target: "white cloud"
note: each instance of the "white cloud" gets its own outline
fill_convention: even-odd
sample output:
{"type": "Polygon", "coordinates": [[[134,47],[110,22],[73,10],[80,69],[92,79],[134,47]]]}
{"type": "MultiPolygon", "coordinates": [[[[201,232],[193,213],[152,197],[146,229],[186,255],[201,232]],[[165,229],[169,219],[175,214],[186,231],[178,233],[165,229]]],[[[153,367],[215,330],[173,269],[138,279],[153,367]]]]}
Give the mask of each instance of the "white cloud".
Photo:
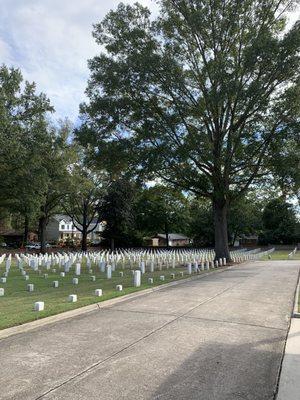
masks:
{"type": "MultiPolygon", "coordinates": [[[[78,114],[78,104],[84,100],[84,92],[89,74],[87,66],[87,60],[93,57],[99,50],[92,37],[92,25],[100,21],[109,10],[115,8],[120,0],[0,0],[0,63],[17,66],[22,70],[24,76],[27,80],[36,82],[39,90],[45,92],[49,97],[56,110],[56,118],[62,118],[66,116],[75,121],[78,114]]],[[[154,0],[139,0],[143,5],[147,5],[153,10],[157,9],[154,0]]],[[[137,0],[126,0],[127,3],[133,3],[137,0]]],[[[292,18],[295,19],[295,12],[292,18]]]]}
{"type": "Polygon", "coordinates": [[[0,60],[8,60],[10,63],[12,60],[12,51],[7,43],[0,37],[0,60]]]}
{"type": "MultiPolygon", "coordinates": [[[[47,94],[56,110],[57,117],[62,118],[67,116],[73,120],[77,117],[79,104],[84,98],[84,92],[89,74],[87,66],[87,60],[93,57],[99,50],[92,37],[92,25],[100,21],[109,10],[115,8],[120,1],[116,0],[105,1],[99,0],[2,0],[0,7],[0,62],[19,67],[27,80],[36,82],[39,90],[47,94]]],[[[151,5],[151,0],[142,0],[143,5],[151,5]]],[[[128,0],[132,4],[135,0],[128,0]]]]}

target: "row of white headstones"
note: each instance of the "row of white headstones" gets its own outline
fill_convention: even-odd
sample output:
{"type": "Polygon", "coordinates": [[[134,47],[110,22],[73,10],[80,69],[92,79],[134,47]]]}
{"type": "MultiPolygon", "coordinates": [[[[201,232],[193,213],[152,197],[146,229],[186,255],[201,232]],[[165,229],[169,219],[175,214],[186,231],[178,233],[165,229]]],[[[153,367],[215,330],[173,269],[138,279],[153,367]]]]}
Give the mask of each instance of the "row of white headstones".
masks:
{"type": "MultiPolygon", "coordinates": [[[[70,271],[73,272],[73,267],[76,276],[81,276],[81,264],[85,261],[88,272],[92,274],[92,265],[98,267],[100,272],[106,273],[106,279],[112,279],[112,274],[117,268],[122,269],[129,268],[133,276],[133,287],[141,287],[141,277],[147,270],[151,273],[157,269],[160,271],[171,268],[174,269],[178,266],[185,266],[187,275],[214,268],[226,266],[226,258],[215,260],[215,254],[213,250],[199,250],[195,249],[187,250],[180,250],[178,249],[169,251],[165,250],[125,250],[121,249],[114,252],[107,251],[79,253],[56,253],[42,255],[20,254],[15,255],[17,266],[26,281],[30,278],[24,267],[26,266],[36,272],[41,273],[42,267],[47,271],[54,266],[59,268],[61,277],[65,277],[70,271]]],[[[234,263],[239,263],[248,260],[256,260],[274,251],[273,249],[263,252],[258,249],[246,252],[242,250],[231,252],[231,257],[234,263]]],[[[1,283],[6,283],[12,264],[12,254],[7,255],[3,254],[0,258],[0,266],[5,263],[5,270],[0,280],[1,283]]],[[[44,301],[39,301],[34,303],[34,310],[39,311],[44,311],[44,301]]],[[[70,294],[67,299],[71,302],[77,302],[77,294],[70,294]]],[[[34,292],[34,284],[28,283],[26,289],[30,292],[34,292]]],[[[98,298],[102,296],[102,289],[96,289],[94,293],[98,298]]],[[[72,282],[76,286],[79,282],[78,277],[73,277],[72,282]]],[[[119,284],[115,287],[117,291],[123,291],[123,286],[119,284]]],[[[55,280],[52,284],[54,288],[59,287],[59,281],[55,280]]],[[[0,296],[4,296],[4,288],[0,288],[0,296]]],[[[148,284],[153,284],[153,278],[148,278],[148,284]]],[[[159,277],[160,281],[165,281],[165,275],[159,277]]],[[[91,274],[91,280],[95,281],[96,277],[91,274]]],[[[123,271],[120,271],[118,276],[123,277],[123,271]]],[[[176,278],[174,273],[170,275],[172,279],[176,278]]],[[[44,278],[48,277],[48,273],[44,273],[44,278]]],[[[179,275],[184,276],[184,272],[181,271],[179,275]]],[[[57,268],[51,270],[55,273],[57,268]]]]}

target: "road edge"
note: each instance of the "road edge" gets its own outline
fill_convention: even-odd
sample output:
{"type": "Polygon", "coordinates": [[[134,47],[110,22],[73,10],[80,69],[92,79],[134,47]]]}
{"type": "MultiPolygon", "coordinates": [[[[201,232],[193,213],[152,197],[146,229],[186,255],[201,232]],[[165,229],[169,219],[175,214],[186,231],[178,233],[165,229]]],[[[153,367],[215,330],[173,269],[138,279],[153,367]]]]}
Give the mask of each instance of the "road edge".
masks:
{"type": "MultiPolygon", "coordinates": [[[[277,383],[273,399],[275,400],[279,399],[280,400],[278,397],[280,389],[280,385],[284,384],[283,383],[281,379],[282,378],[283,370],[283,365],[286,353],[287,344],[288,342],[292,324],[293,319],[295,319],[300,318],[300,314],[298,311],[299,288],[300,280],[300,268],[299,266],[298,272],[297,283],[295,288],[294,295],[293,305],[289,322],[289,324],[286,335],[285,340],[284,347],[278,372],[277,379],[277,383]]],[[[286,399],[284,400],[288,400],[290,399],[286,399]]]]}

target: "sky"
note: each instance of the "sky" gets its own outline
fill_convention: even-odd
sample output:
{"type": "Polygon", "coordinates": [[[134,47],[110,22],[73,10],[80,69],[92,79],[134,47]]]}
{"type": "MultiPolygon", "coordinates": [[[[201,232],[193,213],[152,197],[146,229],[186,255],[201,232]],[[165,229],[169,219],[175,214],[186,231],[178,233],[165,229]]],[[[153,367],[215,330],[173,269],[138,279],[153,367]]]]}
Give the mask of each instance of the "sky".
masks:
{"type": "MultiPolygon", "coordinates": [[[[87,67],[87,60],[99,53],[99,47],[95,42],[92,36],[92,25],[100,21],[110,9],[114,9],[120,1],[116,0],[0,0],[0,63],[20,68],[25,79],[37,82],[37,89],[46,93],[56,110],[55,119],[68,117],[72,122],[76,123],[80,103],[86,99],[84,93],[89,75],[89,71],[87,67]]],[[[157,10],[154,0],[139,0],[139,2],[150,7],[153,11],[157,10]]],[[[293,14],[292,19],[295,20],[299,16],[299,12],[293,14]]],[[[133,3],[137,0],[122,0],[127,3],[133,3]]]]}
{"type": "MultiPolygon", "coordinates": [[[[99,52],[99,47],[92,36],[92,25],[100,21],[110,9],[116,8],[120,0],[0,0],[0,63],[20,68],[25,79],[36,82],[38,90],[46,93],[56,110],[55,119],[68,117],[71,121],[75,122],[78,115],[79,103],[85,99],[84,93],[89,75],[89,71],[87,67],[87,61],[99,52]]],[[[144,5],[155,7],[152,0],[139,0],[144,5]]],[[[136,0],[126,0],[125,3],[134,3],[136,0]]]]}

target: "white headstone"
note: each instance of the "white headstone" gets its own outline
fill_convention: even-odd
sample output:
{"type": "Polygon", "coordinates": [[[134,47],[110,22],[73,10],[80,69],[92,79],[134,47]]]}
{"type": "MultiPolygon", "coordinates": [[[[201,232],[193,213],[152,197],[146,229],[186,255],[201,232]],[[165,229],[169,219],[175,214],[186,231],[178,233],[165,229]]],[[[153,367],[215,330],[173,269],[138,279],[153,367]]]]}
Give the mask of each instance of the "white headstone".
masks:
{"type": "Polygon", "coordinates": [[[141,285],[141,272],[140,270],[136,270],[135,272],[134,270],[134,276],[133,274],[134,282],[134,287],[140,287],[141,285]]]}
{"type": "Polygon", "coordinates": [[[27,289],[29,292],[33,292],[34,290],[34,284],[29,284],[27,285],[27,289]]]}
{"type": "Polygon", "coordinates": [[[112,267],[109,265],[107,265],[106,270],[106,275],[107,279],[111,279],[112,277],[112,267]]]}
{"type": "Polygon", "coordinates": [[[101,272],[105,272],[105,269],[106,265],[105,261],[101,261],[100,264],[100,270],[101,272]]]}
{"type": "Polygon", "coordinates": [[[75,268],[75,275],[80,276],[81,270],[81,264],[80,263],[76,263],[75,268]]]}
{"type": "Polygon", "coordinates": [[[102,296],[102,289],[96,289],[95,292],[95,296],[100,297],[102,296]]]}
{"type": "Polygon", "coordinates": [[[75,294],[70,294],[68,298],[69,302],[77,302],[77,295],[75,294]]]}
{"type": "Polygon", "coordinates": [[[145,262],[143,261],[141,261],[140,265],[140,269],[142,274],[145,274],[145,262]]]}
{"type": "Polygon", "coordinates": [[[37,311],[43,311],[44,309],[44,302],[40,301],[36,302],[34,304],[34,310],[37,311]]]}
{"type": "Polygon", "coordinates": [[[150,272],[153,273],[154,271],[154,262],[155,261],[151,260],[150,267],[150,272]]]}

